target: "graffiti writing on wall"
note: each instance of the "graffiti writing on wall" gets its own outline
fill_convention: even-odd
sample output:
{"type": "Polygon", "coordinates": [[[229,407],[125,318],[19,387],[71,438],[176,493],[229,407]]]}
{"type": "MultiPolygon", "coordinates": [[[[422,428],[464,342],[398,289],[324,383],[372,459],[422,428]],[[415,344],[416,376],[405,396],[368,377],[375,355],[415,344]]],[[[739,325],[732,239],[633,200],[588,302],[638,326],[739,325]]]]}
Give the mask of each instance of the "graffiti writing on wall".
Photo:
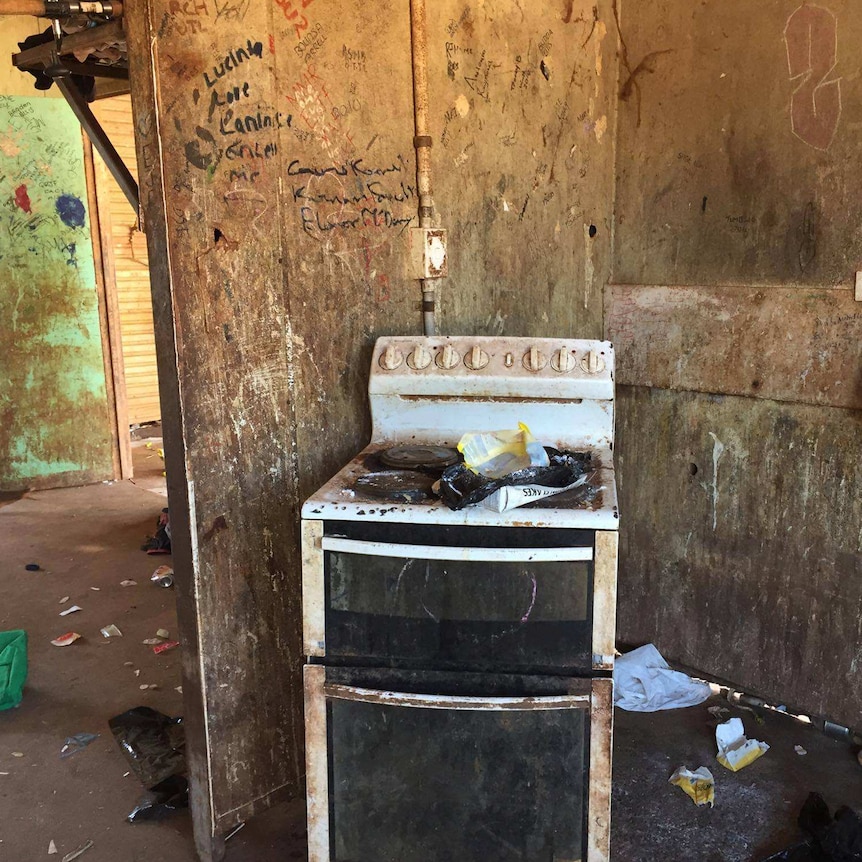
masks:
{"type": "Polygon", "coordinates": [[[791,125],[793,133],[804,142],[817,149],[826,150],[832,144],[842,113],[841,78],[833,76],[837,61],[838,35],[837,19],[831,11],[823,7],[804,4],[789,16],[784,31],[790,79],[795,85],[791,102],[791,125]]]}

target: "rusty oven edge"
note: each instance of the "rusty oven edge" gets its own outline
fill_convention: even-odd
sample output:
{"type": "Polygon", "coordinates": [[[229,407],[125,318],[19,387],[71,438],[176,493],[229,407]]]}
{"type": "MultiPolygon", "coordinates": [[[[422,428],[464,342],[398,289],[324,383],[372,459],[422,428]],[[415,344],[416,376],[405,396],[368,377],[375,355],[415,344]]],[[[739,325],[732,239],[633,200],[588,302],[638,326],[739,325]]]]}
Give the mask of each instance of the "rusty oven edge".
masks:
{"type": "Polygon", "coordinates": [[[613,670],[615,650],[617,573],[619,534],[615,531],[597,531],[595,535],[593,598],[593,667],[597,670],[613,670]]]}
{"type": "Polygon", "coordinates": [[[308,842],[308,862],[329,862],[330,856],[329,821],[329,805],[326,698],[324,691],[325,667],[318,665],[305,665],[304,672],[306,787],[308,842]]]}
{"type": "Polygon", "coordinates": [[[302,602],[303,614],[303,637],[304,651],[306,655],[320,657],[325,656],[325,603],[324,556],[322,545],[324,525],[322,520],[302,520],[301,525],[301,541],[303,580],[302,602]]]}
{"type": "Polygon", "coordinates": [[[609,679],[595,679],[593,685],[590,731],[589,804],[588,815],[588,847],[587,862],[607,862],[610,858],[611,780],[612,768],[613,706],[613,681],[609,679]]]}
{"type": "Polygon", "coordinates": [[[590,695],[570,695],[525,697],[521,696],[507,697],[481,697],[404,693],[327,683],[324,687],[325,696],[329,699],[338,699],[398,707],[470,711],[522,711],[584,709],[591,701],[590,695]]]}

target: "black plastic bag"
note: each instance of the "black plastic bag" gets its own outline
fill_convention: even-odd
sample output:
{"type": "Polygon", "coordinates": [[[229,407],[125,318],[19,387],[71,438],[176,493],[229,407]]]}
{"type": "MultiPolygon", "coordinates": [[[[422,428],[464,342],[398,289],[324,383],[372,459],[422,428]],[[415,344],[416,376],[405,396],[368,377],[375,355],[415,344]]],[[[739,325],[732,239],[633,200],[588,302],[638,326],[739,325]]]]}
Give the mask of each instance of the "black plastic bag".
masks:
{"type": "Polygon", "coordinates": [[[182,718],[172,718],[149,707],[141,706],[127,711],[109,720],[111,730],[132,770],[149,792],[128,816],[130,822],[157,820],[188,806],[188,784],[186,776],[185,742],[182,718]]]}
{"type": "Polygon", "coordinates": [[[189,806],[188,781],[184,776],[172,775],[152,788],[141,800],[129,814],[126,819],[131,823],[159,821],[189,806]]]}
{"type": "Polygon", "coordinates": [[[546,467],[531,467],[511,473],[499,479],[494,479],[472,472],[462,462],[444,470],[440,484],[440,496],[448,507],[456,511],[479,502],[502,487],[534,484],[555,488],[564,488],[573,483],[589,470],[591,465],[591,455],[586,453],[562,452],[545,446],[551,464],[546,467]]]}
{"type": "Polygon", "coordinates": [[[801,829],[811,835],[810,839],[769,857],[763,862],[862,862],[862,818],[853,810],[845,806],[839,808],[833,819],[830,815],[828,807],[820,794],[811,792],[805,802],[798,817],[798,823],[801,829]]]}

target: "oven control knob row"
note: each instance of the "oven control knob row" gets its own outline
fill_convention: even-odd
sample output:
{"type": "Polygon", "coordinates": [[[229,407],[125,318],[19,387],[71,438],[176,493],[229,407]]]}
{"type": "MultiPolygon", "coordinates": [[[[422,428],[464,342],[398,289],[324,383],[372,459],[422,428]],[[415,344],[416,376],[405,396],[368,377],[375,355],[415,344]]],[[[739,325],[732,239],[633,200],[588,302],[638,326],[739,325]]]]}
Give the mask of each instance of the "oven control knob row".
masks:
{"type": "Polygon", "coordinates": [[[406,360],[409,367],[415,370],[422,370],[428,367],[432,361],[432,355],[423,345],[416,345],[406,360]]]}
{"type": "Polygon", "coordinates": [[[464,363],[467,368],[471,370],[480,370],[485,368],[490,363],[489,355],[477,345],[473,347],[469,353],[465,354],[464,363]]]}
{"type": "Polygon", "coordinates": [[[545,368],[547,364],[547,357],[537,347],[533,346],[523,357],[523,364],[526,369],[534,373],[537,373],[545,368]]]}
{"type": "Polygon", "coordinates": [[[589,374],[594,374],[601,373],[605,368],[605,363],[601,356],[594,350],[590,350],[586,356],[581,361],[581,367],[583,371],[589,374]]]}
{"type": "Polygon", "coordinates": [[[404,360],[403,353],[393,345],[389,344],[380,356],[379,363],[383,369],[391,371],[400,367],[404,360]]]}
{"type": "Polygon", "coordinates": [[[461,356],[451,345],[447,345],[437,354],[436,361],[437,366],[443,369],[451,369],[456,367],[461,361],[461,356]]]}
{"type": "Polygon", "coordinates": [[[576,367],[576,361],[573,355],[565,348],[561,348],[554,353],[550,361],[551,366],[554,371],[560,373],[569,373],[576,367]]]}

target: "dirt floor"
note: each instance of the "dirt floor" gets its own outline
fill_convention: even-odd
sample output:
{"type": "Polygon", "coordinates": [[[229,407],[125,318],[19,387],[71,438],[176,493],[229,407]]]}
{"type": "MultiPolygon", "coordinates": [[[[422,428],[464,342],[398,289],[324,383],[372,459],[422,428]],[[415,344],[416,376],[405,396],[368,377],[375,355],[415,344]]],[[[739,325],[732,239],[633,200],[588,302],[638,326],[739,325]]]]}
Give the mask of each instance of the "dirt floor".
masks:
{"type": "MultiPolygon", "coordinates": [[[[108,718],[143,703],[171,715],[182,715],[179,649],[157,656],[142,641],[163,627],[175,635],[174,593],[148,582],[154,567],[171,559],[149,557],[138,549],[166,501],[160,494],[161,461],[150,449],[139,446],[134,450],[139,469],[136,481],[25,494],[18,500],[0,500],[0,534],[4,539],[0,576],[0,630],[21,628],[29,632],[30,674],[21,707],[0,713],[0,861],[20,862],[61,857],[92,840],[81,862],[195,862],[187,812],[161,823],[130,825],[124,820],[144,790],[128,769],[107,726],[108,718]],[[65,738],[83,732],[101,734],[89,747],[63,760],[59,757],[65,738]],[[52,646],[50,640],[71,629],[82,634],[81,640],[66,649],[52,646]],[[114,623],[124,637],[103,639],[99,628],[114,623]],[[84,609],[65,618],[57,614],[74,603],[84,609]],[[24,570],[31,561],[42,566],[38,573],[24,570]],[[59,852],[49,858],[48,845],[53,839],[59,852]],[[121,587],[123,579],[134,579],[138,585],[121,587]],[[159,687],[141,692],[141,684],[159,687]]],[[[820,791],[832,807],[846,803],[862,811],[862,771],[848,747],[780,715],[759,724],[752,713],[734,710],[744,720],[748,734],[773,746],[762,759],[734,775],[715,762],[714,724],[705,706],[647,716],[616,712],[613,862],[692,862],[747,862],[761,859],[797,838],[796,813],[810,790],[820,791]],[[708,765],[716,777],[716,808],[699,809],[667,780],[675,767],[708,765]],[[808,751],[803,757],[793,750],[797,743],[808,751]]],[[[249,822],[228,844],[228,862],[273,862],[305,858],[304,808],[301,800],[249,822]]]]}

